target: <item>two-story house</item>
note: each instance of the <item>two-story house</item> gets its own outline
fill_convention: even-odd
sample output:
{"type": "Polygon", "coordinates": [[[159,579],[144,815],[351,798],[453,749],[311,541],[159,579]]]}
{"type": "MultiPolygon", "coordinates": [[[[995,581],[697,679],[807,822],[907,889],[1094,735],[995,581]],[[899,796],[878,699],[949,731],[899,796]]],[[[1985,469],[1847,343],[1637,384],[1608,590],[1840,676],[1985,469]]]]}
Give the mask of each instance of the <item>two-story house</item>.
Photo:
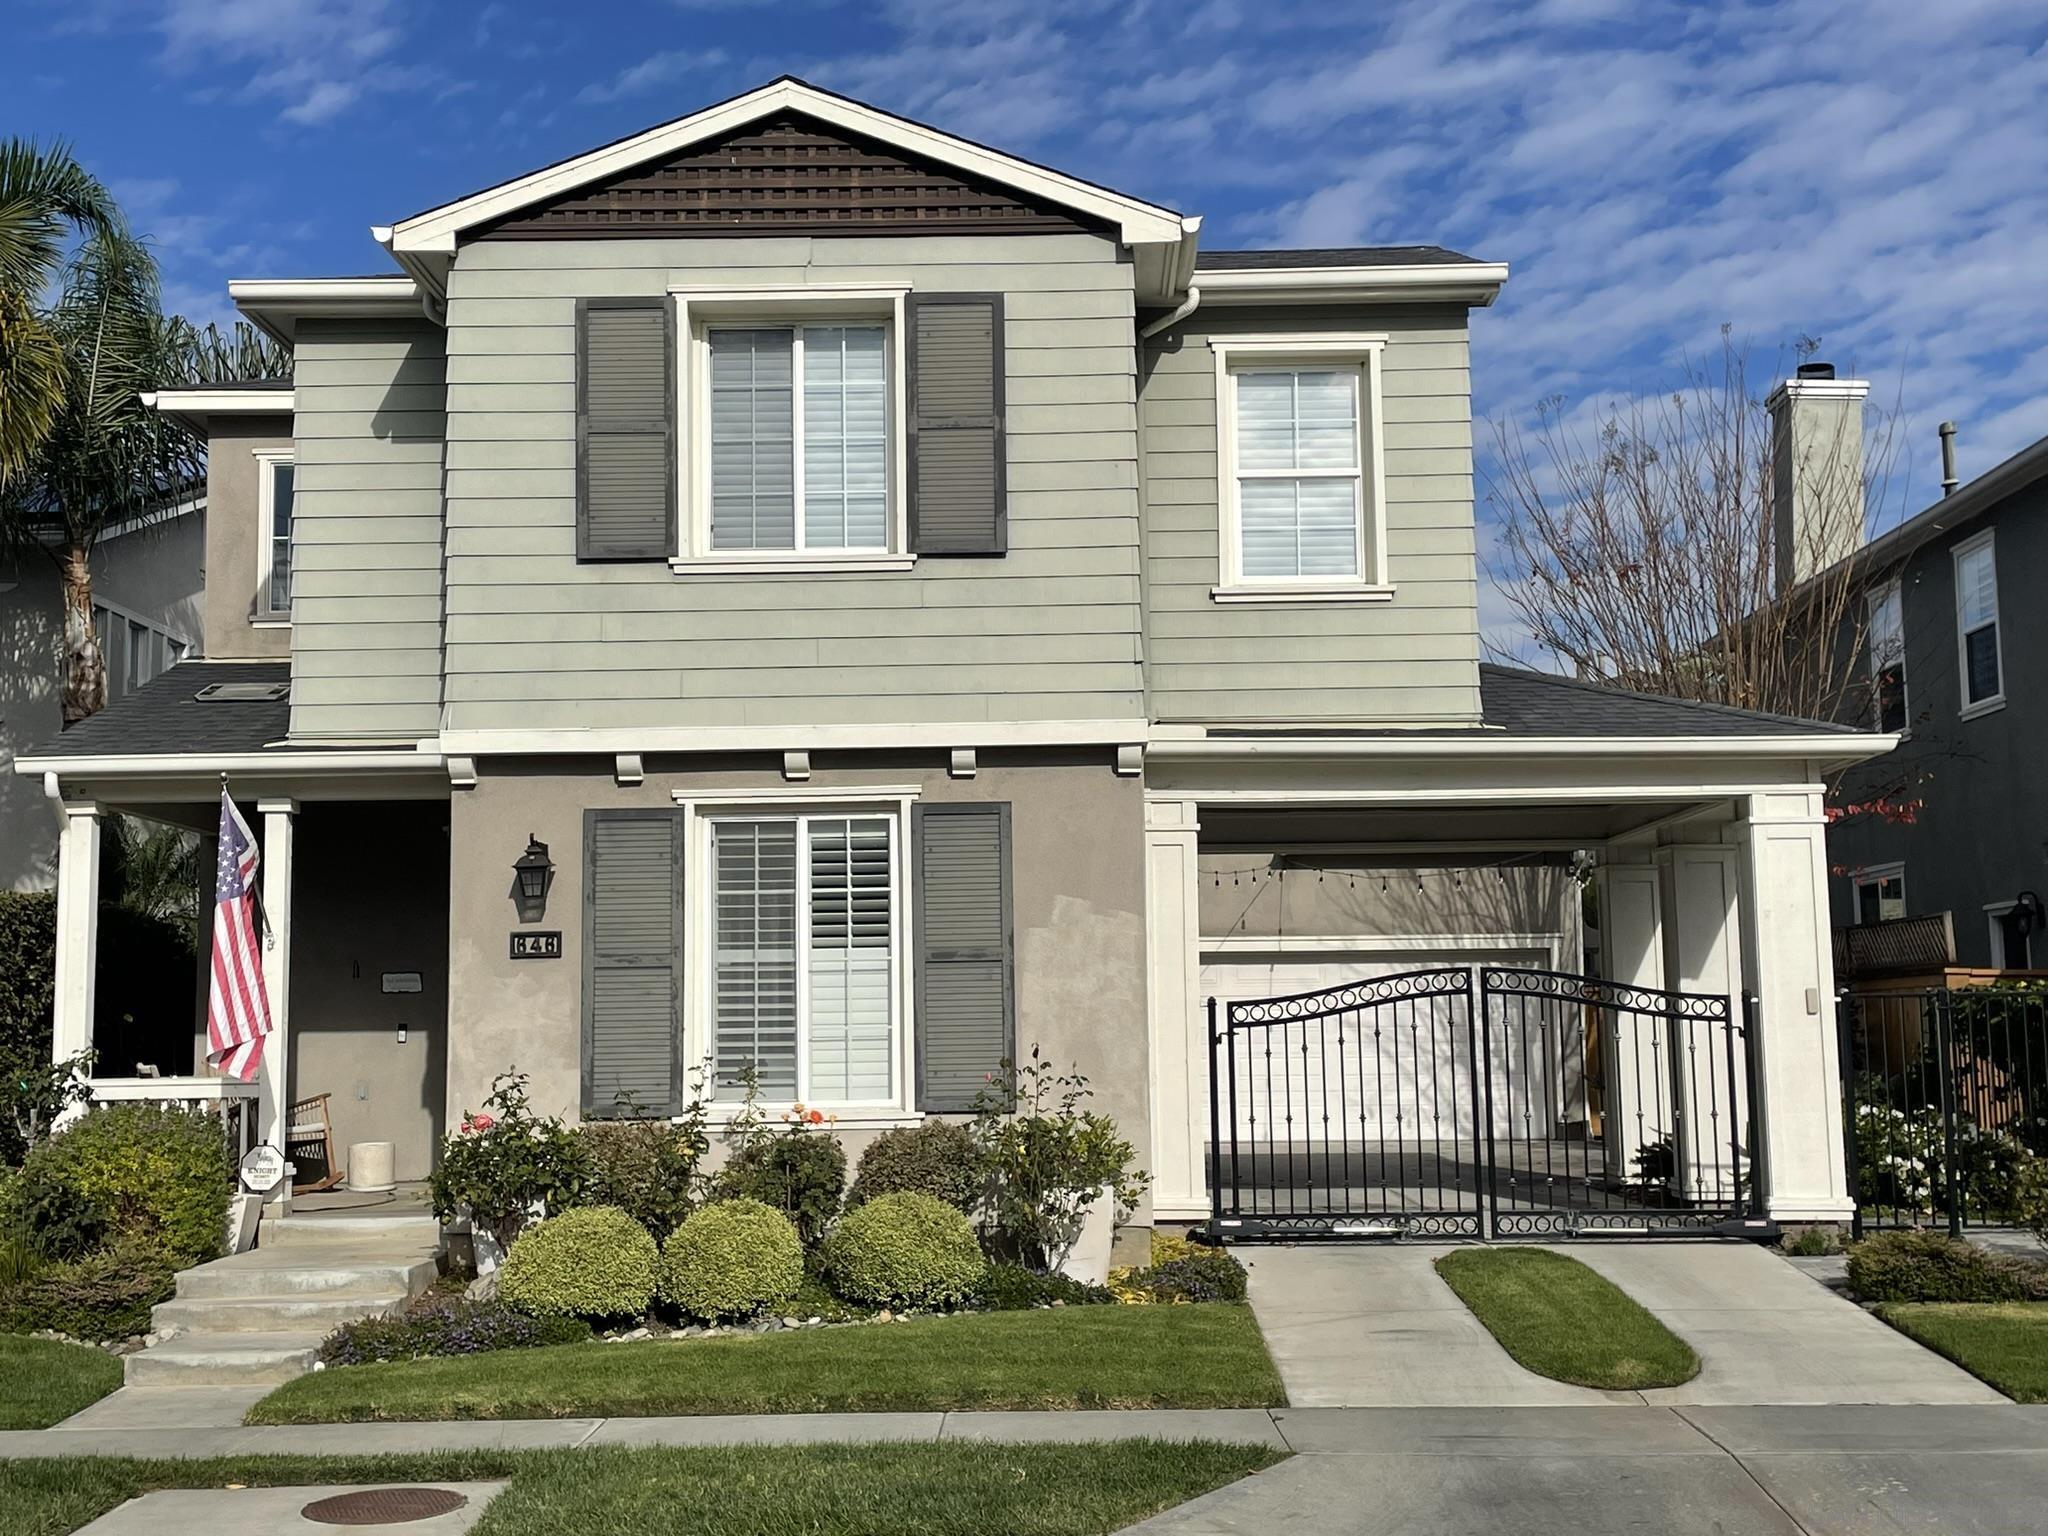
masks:
{"type": "Polygon", "coordinates": [[[25,760],[65,809],[58,1051],[83,1043],[94,978],[90,881],[101,816],[129,804],[210,827],[223,774],[261,832],[274,1034],[261,1081],[268,1138],[291,1097],[329,1092],[340,1141],[392,1140],[402,1178],[425,1173],[440,1135],[515,1068],[545,1113],[673,1113],[701,1066],[722,1108],[752,1074],[767,1105],[828,1108],[849,1143],[924,1115],[964,1113],[1006,1059],[1033,1049],[1083,1072],[1152,1172],[1142,1223],[1210,1213],[1210,1151],[1325,1230],[1403,1230],[1419,1212],[1479,1230],[1489,1195],[1541,1230],[1571,1230],[1573,1201],[1727,1147],[1780,1220],[1844,1215],[1821,778],[1889,738],[1594,689],[1479,663],[1468,320],[1501,292],[1507,267],[1437,248],[1209,251],[1198,219],[788,79],[375,229],[391,276],[232,283],[242,312],[295,347],[293,390],[163,395],[210,431],[209,607],[206,663],[186,666],[25,760]],[[1315,1019],[1223,1041],[1206,1004],[1312,992],[1315,1019]],[[1582,881],[1596,882],[1604,992],[1582,982],[1582,881]],[[1700,1051],[1667,993],[1689,993],[1720,1029],[1700,1051]],[[1334,1221],[1330,1190],[1373,1205],[1372,1221],[1334,1221]]]}

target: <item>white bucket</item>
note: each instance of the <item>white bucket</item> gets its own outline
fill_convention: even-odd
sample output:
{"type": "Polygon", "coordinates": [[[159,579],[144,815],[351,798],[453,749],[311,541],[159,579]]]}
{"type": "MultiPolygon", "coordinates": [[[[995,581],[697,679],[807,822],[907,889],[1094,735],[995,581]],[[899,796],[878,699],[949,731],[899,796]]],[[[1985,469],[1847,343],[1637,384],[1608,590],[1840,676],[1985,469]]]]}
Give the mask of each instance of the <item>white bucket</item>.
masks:
{"type": "Polygon", "coordinates": [[[346,1188],[355,1192],[376,1193],[387,1192],[395,1189],[395,1145],[387,1140],[352,1144],[348,1151],[346,1188]]]}

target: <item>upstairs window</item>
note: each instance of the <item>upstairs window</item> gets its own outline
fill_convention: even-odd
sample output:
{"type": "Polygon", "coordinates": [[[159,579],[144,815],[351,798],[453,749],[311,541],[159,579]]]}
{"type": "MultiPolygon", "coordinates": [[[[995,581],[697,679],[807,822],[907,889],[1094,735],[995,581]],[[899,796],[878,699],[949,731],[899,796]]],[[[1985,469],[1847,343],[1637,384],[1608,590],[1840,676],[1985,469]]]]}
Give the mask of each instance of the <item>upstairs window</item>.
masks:
{"type": "Polygon", "coordinates": [[[256,608],[257,619],[275,622],[287,621],[291,613],[295,463],[289,454],[265,450],[257,453],[259,484],[259,581],[256,608]]]}
{"type": "Polygon", "coordinates": [[[1905,651],[1901,587],[1896,578],[1869,593],[1867,649],[1875,727],[1884,732],[1904,732],[1907,728],[1908,714],[1905,651]]]}
{"type": "Polygon", "coordinates": [[[1872,866],[1856,873],[1855,882],[1857,919],[1860,924],[1869,924],[1906,917],[1906,908],[1903,864],[1895,864],[1872,866]]]}
{"type": "Polygon", "coordinates": [[[1213,595],[1220,601],[1329,600],[1386,595],[1379,436],[1378,347],[1364,342],[1279,338],[1218,343],[1222,514],[1221,583],[1213,595]]]}
{"type": "Polygon", "coordinates": [[[1965,718],[1999,707],[2004,703],[1995,550],[1991,529],[1957,546],[1953,553],[1958,625],[1959,671],[1962,682],[1962,713],[1965,718]]]}

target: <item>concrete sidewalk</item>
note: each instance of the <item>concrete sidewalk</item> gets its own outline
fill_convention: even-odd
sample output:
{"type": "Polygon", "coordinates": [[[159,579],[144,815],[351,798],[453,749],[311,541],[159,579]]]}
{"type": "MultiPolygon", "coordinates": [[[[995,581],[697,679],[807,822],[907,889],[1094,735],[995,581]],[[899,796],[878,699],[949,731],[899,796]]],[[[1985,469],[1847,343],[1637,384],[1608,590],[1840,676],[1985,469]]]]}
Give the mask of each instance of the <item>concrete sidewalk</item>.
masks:
{"type": "Polygon", "coordinates": [[[1623,1393],[1594,1392],[1541,1378],[1515,1363],[1435,1272],[1432,1262],[1451,1245],[1411,1244],[1282,1247],[1238,1250],[1250,1268],[1252,1304],[1293,1404],[1322,1407],[1587,1407],[1623,1404],[2001,1404],[2006,1399],[1953,1364],[1914,1343],[1762,1248],[1741,1242],[1669,1242],[1592,1239],[1549,1246],[1605,1275],[1695,1348],[1703,1362],[1699,1376],[1680,1387],[1623,1393]]]}

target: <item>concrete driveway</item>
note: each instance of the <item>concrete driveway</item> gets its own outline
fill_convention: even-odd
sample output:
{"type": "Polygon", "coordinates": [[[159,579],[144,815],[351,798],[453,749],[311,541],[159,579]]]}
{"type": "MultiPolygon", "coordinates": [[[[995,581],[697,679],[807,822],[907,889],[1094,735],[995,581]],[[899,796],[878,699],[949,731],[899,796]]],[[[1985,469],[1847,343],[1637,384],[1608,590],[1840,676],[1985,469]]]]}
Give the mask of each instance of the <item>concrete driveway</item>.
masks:
{"type": "Polygon", "coordinates": [[[1729,1242],[1588,1240],[1556,1248],[1606,1276],[1692,1345],[1703,1361],[1701,1375],[1683,1386],[1635,1393],[1602,1393],[1551,1382],[1516,1365],[1433,1271],[1447,1245],[1332,1245],[1238,1249],[1251,1270],[1251,1301],[1294,1407],[1586,1407],[1619,1404],[2002,1404],[2006,1399],[1959,1368],[1918,1346],[1759,1246],[1729,1242]]]}

